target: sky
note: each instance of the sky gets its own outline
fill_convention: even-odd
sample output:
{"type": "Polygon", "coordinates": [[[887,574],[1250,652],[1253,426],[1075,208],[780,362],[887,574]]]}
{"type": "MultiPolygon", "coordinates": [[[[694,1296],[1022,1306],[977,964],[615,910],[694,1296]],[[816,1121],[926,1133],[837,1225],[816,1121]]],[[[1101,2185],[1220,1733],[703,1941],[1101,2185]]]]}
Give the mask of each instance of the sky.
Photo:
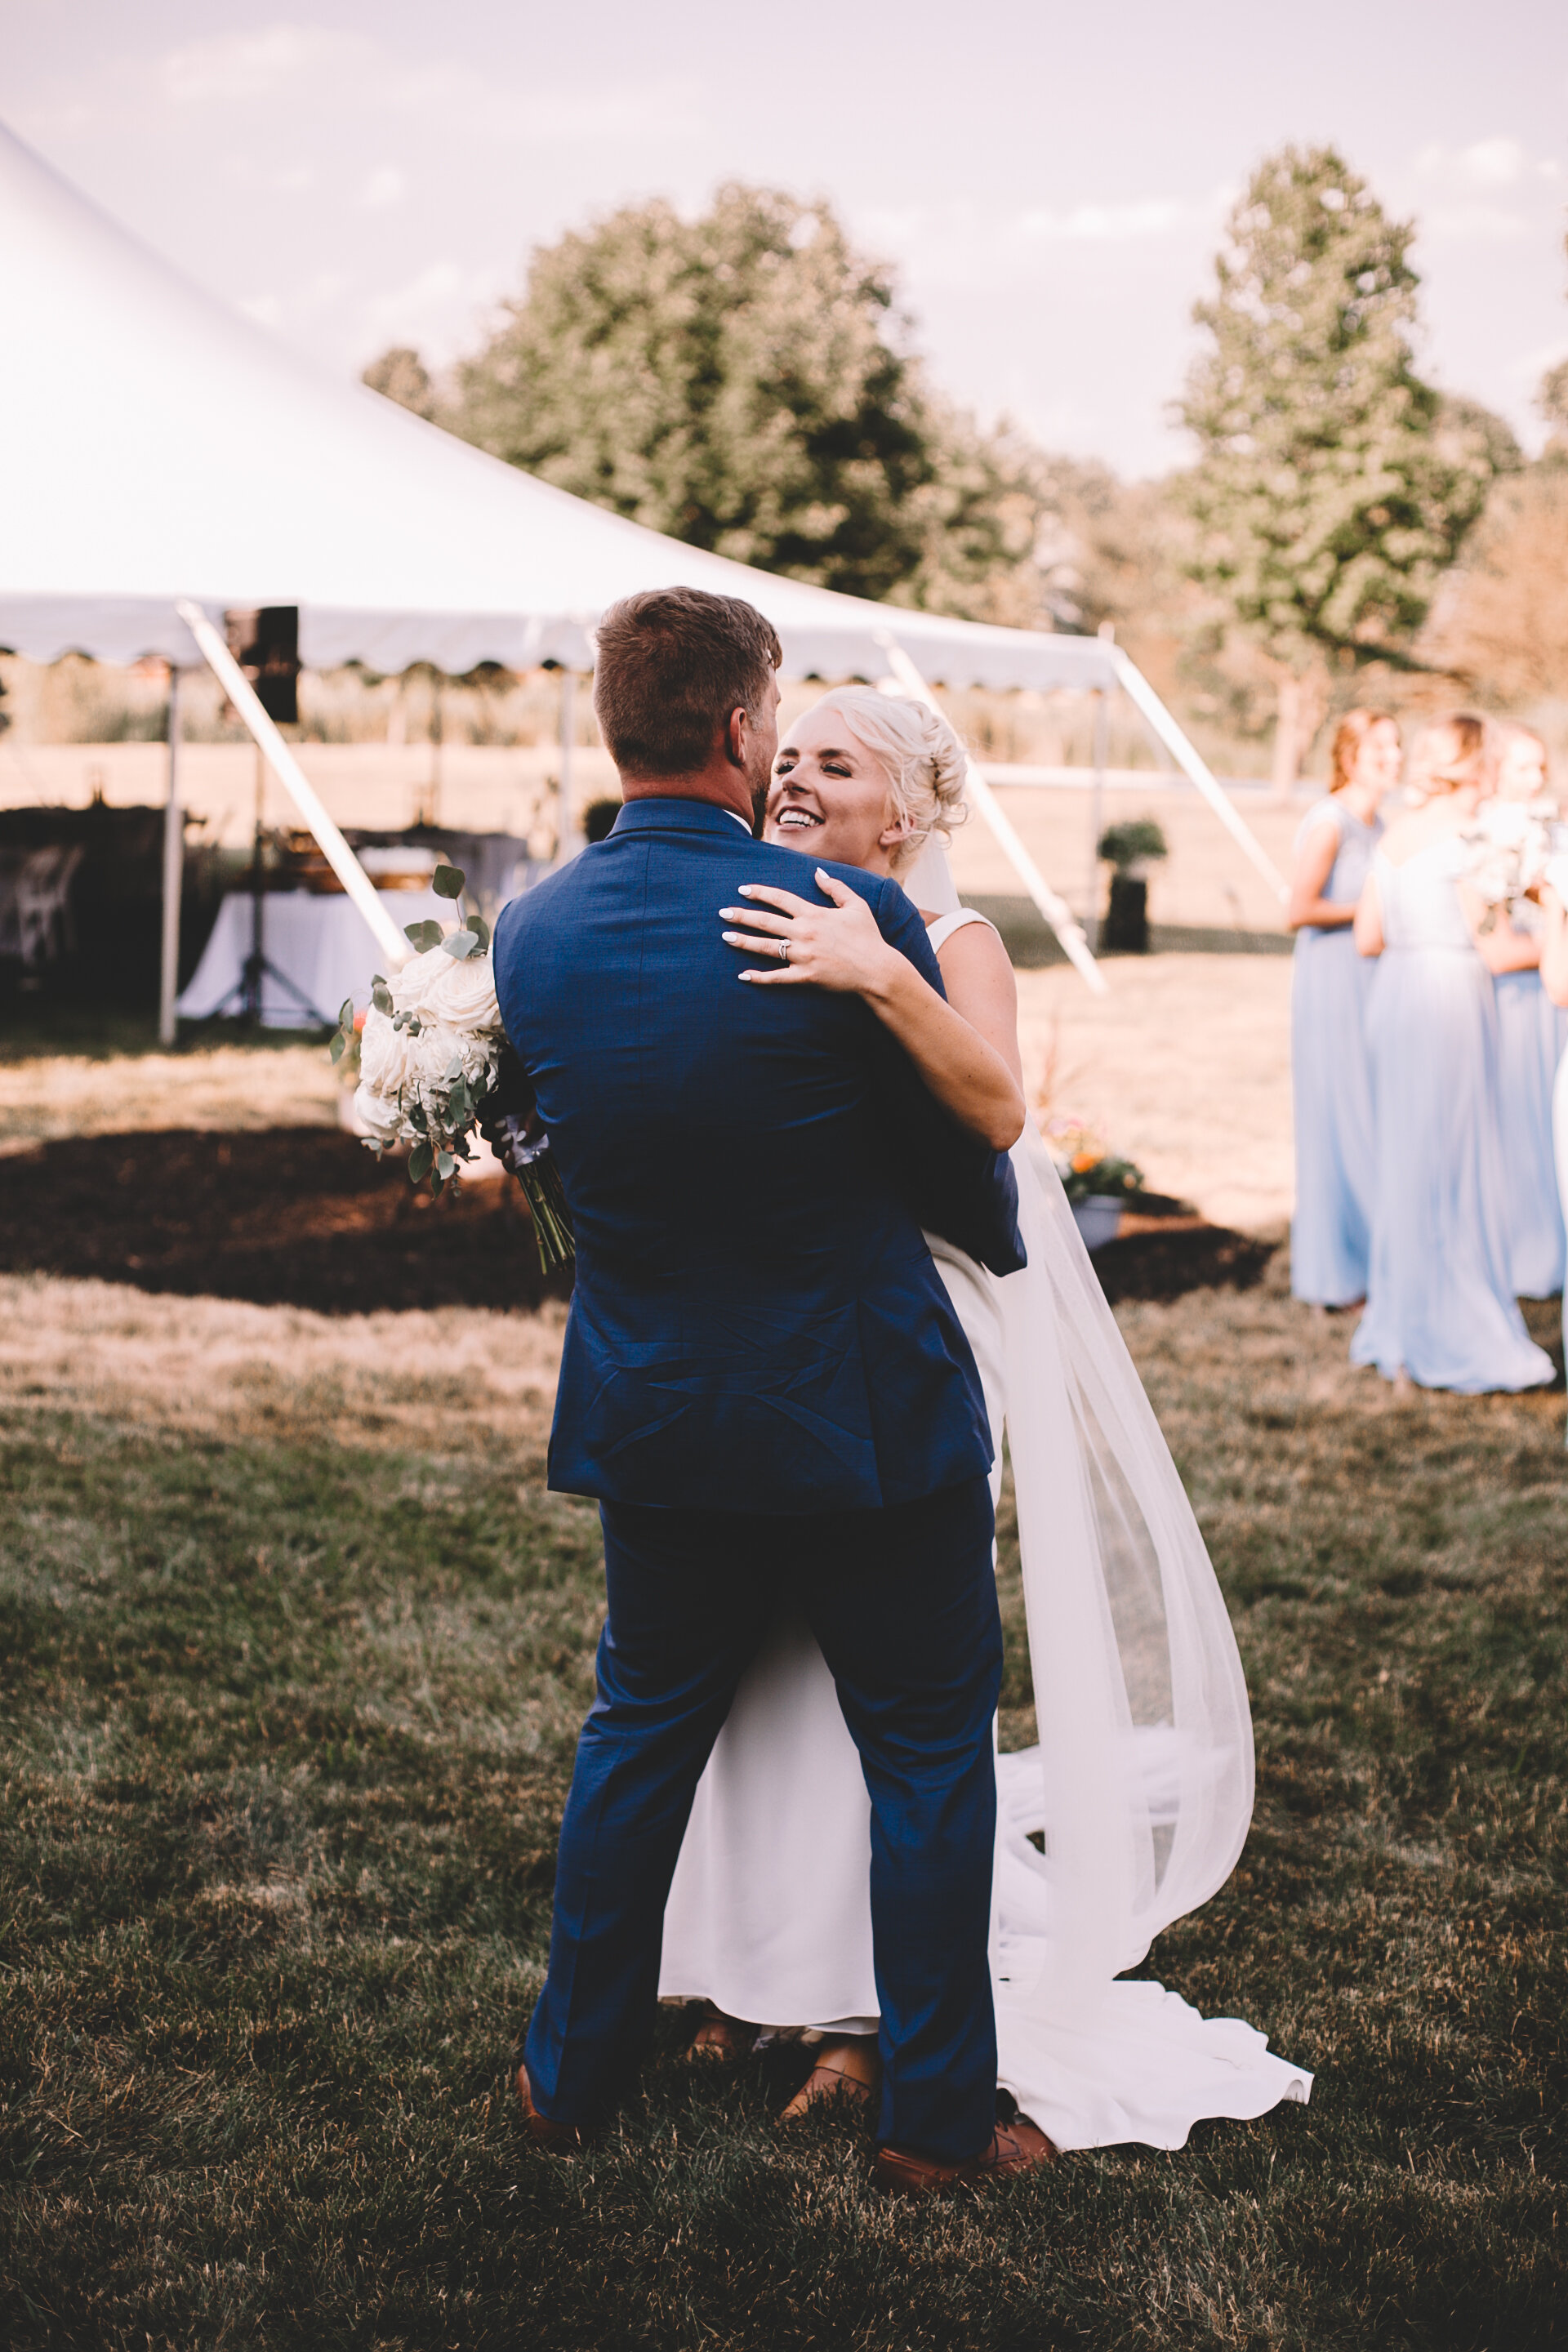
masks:
{"type": "Polygon", "coordinates": [[[477,345],[499,298],[521,287],[531,249],[623,204],[659,194],[690,213],[731,177],[831,199],[861,249],[893,266],[918,346],[940,385],[987,422],[1007,414],[1047,447],[1102,457],[1128,476],[1163,472],[1185,455],[1170,411],[1195,343],[1191,307],[1206,289],[1226,213],[1258,156],[1282,142],[1335,143],[1394,215],[1417,222],[1426,373],[1501,412],[1531,448],[1542,436],[1531,398],[1543,370],[1568,353],[1568,5],[1548,0],[1322,0],[1288,9],[1263,0],[1133,0],[1092,9],[1046,0],[906,1],[800,0],[788,12],[726,0],[600,0],[571,11],[523,0],[300,0],[293,14],[201,0],[0,0],[0,118],[109,212],[195,278],[336,373],[351,374],[392,341],[415,343],[437,364],[477,345]]]}

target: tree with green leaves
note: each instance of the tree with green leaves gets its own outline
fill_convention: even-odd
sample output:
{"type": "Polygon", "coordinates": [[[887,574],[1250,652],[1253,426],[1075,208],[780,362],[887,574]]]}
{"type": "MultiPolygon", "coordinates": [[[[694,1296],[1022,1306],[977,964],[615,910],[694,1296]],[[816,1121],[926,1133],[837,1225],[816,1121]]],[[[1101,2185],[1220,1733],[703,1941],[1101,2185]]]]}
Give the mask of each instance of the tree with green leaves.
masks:
{"type": "Polygon", "coordinates": [[[1198,443],[1199,459],[1184,488],[1194,532],[1186,564],[1224,620],[1266,660],[1278,695],[1274,767],[1276,790],[1288,793],[1325,709],[1334,672],[1376,662],[1419,667],[1410,650],[1438,582],[1482,509],[1494,474],[1519,457],[1506,427],[1469,404],[1446,400],[1416,375],[1412,362],[1417,278],[1407,258],[1414,227],[1389,219],[1367,185],[1332,149],[1286,147],[1259,164],[1231,215],[1212,294],[1194,312],[1207,339],[1189,375],[1179,415],[1198,443]]]}
{"type": "Polygon", "coordinates": [[[372,389],[427,420],[441,421],[439,394],[417,350],[408,346],[393,346],[363,369],[361,379],[372,389]]]}
{"type": "Polygon", "coordinates": [[[731,184],[695,222],[660,200],[625,209],[534,254],[524,293],[507,304],[487,344],[458,366],[444,401],[414,352],[392,351],[366,371],[366,381],[500,457],[560,487],[690,544],[838,590],[1036,625],[1046,614],[1033,556],[1045,493],[1030,450],[1005,431],[988,435],[946,407],[927,385],[888,272],[854,251],[829,205],[731,184]]]}

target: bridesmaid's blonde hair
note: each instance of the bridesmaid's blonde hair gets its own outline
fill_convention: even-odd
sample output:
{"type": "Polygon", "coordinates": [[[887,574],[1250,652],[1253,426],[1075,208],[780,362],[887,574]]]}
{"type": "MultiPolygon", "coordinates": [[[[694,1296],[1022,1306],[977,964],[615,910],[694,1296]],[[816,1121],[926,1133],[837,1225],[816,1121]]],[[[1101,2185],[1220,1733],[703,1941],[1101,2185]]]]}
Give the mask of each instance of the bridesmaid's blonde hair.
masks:
{"type": "Polygon", "coordinates": [[[1399,733],[1397,723],[1390,712],[1363,706],[1348,711],[1339,723],[1332,739],[1329,786],[1331,795],[1349,784],[1363,745],[1375,726],[1386,723],[1394,727],[1396,737],[1399,733]]]}
{"type": "Polygon", "coordinates": [[[851,733],[885,770],[893,808],[907,832],[890,856],[894,872],[909,868],[933,834],[946,840],[969,814],[963,798],[968,754],[949,720],[927,705],[867,687],[850,686],[830,690],[812,709],[841,711],[851,733]]]}

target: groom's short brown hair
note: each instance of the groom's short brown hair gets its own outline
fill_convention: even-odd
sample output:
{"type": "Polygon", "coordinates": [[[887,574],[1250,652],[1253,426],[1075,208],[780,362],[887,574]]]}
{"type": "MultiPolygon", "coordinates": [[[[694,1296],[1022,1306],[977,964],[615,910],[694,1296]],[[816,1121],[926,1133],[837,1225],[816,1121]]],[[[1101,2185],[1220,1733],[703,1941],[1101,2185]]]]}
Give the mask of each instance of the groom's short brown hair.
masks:
{"type": "Polygon", "coordinates": [[[604,740],[619,772],[634,777],[673,778],[704,767],[735,708],[755,715],[783,656],[776,632],[761,613],[742,600],[683,587],[633,594],[610,606],[597,626],[594,706],[604,740]]]}

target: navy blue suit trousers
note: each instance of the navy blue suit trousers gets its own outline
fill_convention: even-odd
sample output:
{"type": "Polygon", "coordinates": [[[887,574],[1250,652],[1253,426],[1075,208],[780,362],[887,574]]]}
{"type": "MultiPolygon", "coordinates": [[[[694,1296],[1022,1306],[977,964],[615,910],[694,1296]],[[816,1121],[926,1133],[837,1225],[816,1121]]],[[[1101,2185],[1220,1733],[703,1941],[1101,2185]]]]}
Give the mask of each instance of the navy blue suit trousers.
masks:
{"type": "Polygon", "coordinates": [[[781,1602],[804,1612],[830,1667],[871,1798],[871,1902],[883,2070],[880,2139],[961,2161],[987,2146],[994,2120],[996,2055],[987,1948],[995,1801],[992,1730],[1002,1666],[989,1481],[982,1475],[910,1504],[795,1518],[603,1504],[608,1612],[597,1658],[597,1698],[582,1732],[560,1843],[549,1972],[524,2052],[535,2105],[554,2119],[591,2126],[626,2089],[651,2032],[657,2000],[663,1913],[695,1790],[738,1684],[781,1602]]]}

